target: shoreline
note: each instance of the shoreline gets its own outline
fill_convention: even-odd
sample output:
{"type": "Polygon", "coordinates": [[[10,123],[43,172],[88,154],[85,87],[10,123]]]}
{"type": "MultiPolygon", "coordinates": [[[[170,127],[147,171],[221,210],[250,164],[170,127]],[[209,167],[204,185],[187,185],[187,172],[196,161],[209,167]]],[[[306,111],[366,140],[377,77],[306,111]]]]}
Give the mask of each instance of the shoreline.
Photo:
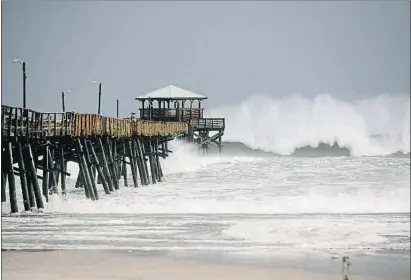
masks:
{"type": "MultiPolygon", "coordinates": [[[[189,259],[177,256],[168,255],[142,254],[137,252],[97,250],[47,250],[43,251],[21,250],[6,251],[2,250],[2,273],[3,279],[23,280],[29,278],[33,280],[49,280],[58,278],[64,280],[74,279],[78,280],[109,279],[137,279],[141,280],[164,279],[172,280],[189,279],[207,280],[212,279],[231,279],[235,280],[252,279],[281,279],[286,280],[290,279],[313,280],[342,280],[341,263],[339,263],[339,269],[333,273],[308,271],[302,268],[260,266],[255,264],[236,264],[196,258],[189,259]]],[[[350,274],[350,279],[377,280],[395,280],[400,278],[367,276],[350,274]]]]}

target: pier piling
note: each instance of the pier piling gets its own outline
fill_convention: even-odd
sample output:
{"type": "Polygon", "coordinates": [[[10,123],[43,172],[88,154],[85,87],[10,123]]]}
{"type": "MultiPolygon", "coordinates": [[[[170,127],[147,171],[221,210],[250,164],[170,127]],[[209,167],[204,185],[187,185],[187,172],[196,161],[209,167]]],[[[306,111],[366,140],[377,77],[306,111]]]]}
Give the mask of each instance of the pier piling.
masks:
{"type": "Polygon", "coordinates": [[[160,139],[156,138],[155,146],[155,155],[156,163],[158,171],[158,181],[161,182],[162,182],[162,180],[163,174],[161,165],[160,161],[159,148],[159,140],[160,139]]]}
{"type": "Polygon", "coordinates": [[[93,146],[91,142],[89,142],[91,154],[96,165],[96,170],[100,179],[101,183],[106,194],[111,194],[108,184],[104,175],[103,169],[96,154],[93,146]]]}
{"type": "MultiPolygon", "coordinates": [[[[2,187],[1,198],[1,202],[6,202],[6,192],[7,178],[7,174],[5,170],[4,171],[4,166],[5,166],[3,163],[2,167],[2,171],[1,169],[2,175],[2,187]]],[[[3,153],[2,157],[5,158],[4,154],[3,153]]]]}
{"type": "MultiPolygon", "coordinates": [[[[27,155],[27,149],[25,148],[22,149],[22,154],[25,165],[26,171],[27,190],[29,199],[30,208],[32,209],[36,207],[36,203],[35,199],[33,183],[31,176],[33,176],[30,170],[30,163],[29,158],[27,155]]],[[[37,174],[35,174],[36,178],[37,181],[37,174]]]]}
{"type": "Polygon", "coordinates": [[[99,198],[95,177],[96,179],[95,174],[93,170],[94,165],[91,159],[89,151],[88,144],[89,140],[85,138],[83,140],[83,151],[85,158],[85,163],[88,170],[89,175],[91,184],[92,192],[95,200],[98,200],[99,198]]]}
{"type": "Polygon", "coordinates": [[[98,143],[101,156],[104,174],[109,187],[110,192],[112,192],[114,191],[114,187],[111,175],[109,169],[107,159],[105,154],[105,150],[101,139],[100,138],[97,140],[97,144],[98,143]]]}
{"type": "Polygon", "coordinates": [[[136,157],[134,152],[132,140],[131,140],[129,141],[128,142],[129,151],[128,155],[130,162],[130,167],[132,175],[134,186],[134,187],[138,187],[137,177],[136,168],[136,163],[135,165],[136,157]]]}
{"type": "Polygon", "coordinates": [[[48,194],[49,184],[49,159],[48,155],[49,147],[50,146],[46,145],[44,147],[43,157],[42,162],[43,160],[43,167],[42,165],[43,171],[42,178],[43,176],[42,183],[42,193],[46,200],[47,203],[49,200],[48,194]]]}
{"type": "Polygon", "coordinates": [[[149,185],[150,184],[148,172],[147,161],[145,157],[144,149],[143,145],[139,139],[138,139],[135,141],[135,145],[138,152],[138,157],[140,162],[142,175],[141,177],[143,181],[144,178],[144,183],[141,184],[145,185],[149,185]]]}
{"type": "Polygon", "coordinates": [[[152,184],[156,184],[156,173],[155,166],[153,158],[153,153],[150,139],[145,142],[146,151],[147,149],[149,156],[148,154],[149,160],[150,168],[152,184]]]}
{"type": "Polygon", "coordinates": [[[126,155],[126,141],[128,140],[124,140],[123,142],[122,159],[122,163],[123,167],[122,167],[124,182],[124,186],[127,187],[128,185],[127,172],[126,155]]]}
{"type": "Polygon", "coordinates": [[[66,180],[66,176],[65,172],[67,172],[67,162],[65,161],[64,154],[64,146],[62,145],[60,145],[60,154],[59,152],[60,160],[60,166],[61,170],[60,174],[61,178],[61,187],[62,193],[65,197],[66,193],[66,183],[65,178],[66,180]]]}
{"type": "Polygon", "coordinates": [[[48,154],[49,168],[50,169],[49,176],[49,190],[50,194],[56,194],[58,193],[57,188],[57,181],[56,177],[57,167],[57,162],[53,160],[54,158],[54,153],[55,155],[53,148],[48,150],[48,154]]]}
{"type": "Polygon", "coordinates": [[[8,178],[9,186],[9,194],[11,213],[18,213],[17,195],[16,196],[15,179],[13,169],[13,149],[12,144],[10,141],[7,146],[7,150],[6,159],[8,178]]]}
{"type": "Polygon", "coordinates": [[[33,185],[33,190],[35,198],[35,201],[38,209],[44,209],[44,206],[42,197],[39,185],[37,176],[37,172],[33,156],[32,149],[30,144],[26,145],[27,151],[27,161],[29,165],[30,176],[32,187],[33,185]]]}
{"type": "Polygon", "coordinates": [[[119,189],[118,181],[116,171],[115,165],[112,152],[112,147],[110,138],[107,137],[106,139],[106,143],[108,159],[108,165],[112,180],[113,184],[115,189],[119,189]]]}
{"type": "Polygon", "coordinates": [[[84,186],[86,197],[90,198],[92,200],[96,200],[92,184],[90,175],[85,156],[85,153],[82,146],[81,141],[80,139],[77,139],[78,151],[80,160],[82,177],[83,177],[84,186]]]}
{"type": "Polygon", "coordinates": [[[16,146],[17,157],[18,159],[19,173],[21,185],[22,194],[24,207],[25,211],[29,211],[31,207],[30,208],[30,203],[28,193],[26,173],[26,169],[25,168],[23,155],[22,148],[20,141],[17,141],[16,146]]]}

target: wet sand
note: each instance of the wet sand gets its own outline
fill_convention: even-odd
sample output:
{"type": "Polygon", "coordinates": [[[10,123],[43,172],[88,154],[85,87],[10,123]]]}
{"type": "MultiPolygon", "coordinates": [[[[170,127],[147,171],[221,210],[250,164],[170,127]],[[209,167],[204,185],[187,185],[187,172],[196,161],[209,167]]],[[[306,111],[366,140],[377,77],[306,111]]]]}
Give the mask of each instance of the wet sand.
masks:
{"type": "MultiPolygon", "coordinates": [[[[196,261],[191,261],[168,258],[142,256],[99,250],[66,250],[62,251],[46,251],[38,252],[16,251],[2,251],[2,280],[53,280],[57,279],[68,280],[126,279],[143,280],[165,279],[170,280],[184,280],[188,279],[205,280],[213,279],[218,280],[241,280],[245,279],[260,280],[274,279],[279,280],[342,280],[342,275],[340,271],[333,274],[324,274],[305,271],[301,269],[275,268],[225,264],[213,264],[196,261]]],[[[393,280],[393,278],[356,276],[352,275],[349,280],[367,280],[388,279],[393,280]]]]}

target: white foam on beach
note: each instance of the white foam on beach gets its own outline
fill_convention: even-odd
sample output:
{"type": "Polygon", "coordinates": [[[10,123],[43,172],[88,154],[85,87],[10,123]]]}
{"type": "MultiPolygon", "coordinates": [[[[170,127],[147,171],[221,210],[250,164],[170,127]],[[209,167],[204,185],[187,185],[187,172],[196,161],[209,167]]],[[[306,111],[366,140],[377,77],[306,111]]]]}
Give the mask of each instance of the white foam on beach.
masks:
{"type": "MultiPolygon", "coordinates": [[[[66,199],[57,195],[52,195],[43,212],[27,214],[15,217],[3,216],[3,248],[97,248],[153,250],[209,250],[246,251],[258,254],[269,249],[282,250],[348,250],[365,253],[382,249],[400,249],[409,248],[410,158],[354,158],[350,157],[310,158],[271,158],[212,156],[204,157],[197,154],[191,146],[174,140],[170,148],[174,151],[162,165],[166,176],[163,183],[138,188],[124,187],[121,180],[119,190],[109,195],[104,194],[100,185],[100,200],[94,201],[85,198],[83,189],[74,189],[75,180],[71,178],[67,182],[69,192],[66,199]]],[[[69,172],[74,175],[79,172],[76,164],[69,163],[69,172]]],[[[2,212],[10,211],[8,203],[2,203],[2,212]]],[[[18,190],[19,204],[21,208],[21,196],[18,190]]],[[[131,187],[131,175],[128,183],[131,187]]]]}
{"type": "MultiPolygon", "coordinates": [[[[173,214],[197,213],[202,214],[294,214],[321,213],[408,213],[410,208],[410,189],[403,188],[396,190],[386,190],[382,191],[362,190],[347,194],[326,195],[310,192],[303,195],[288,195],[267,197],[263,195],[254,195],[250,197],[243,195],[235,195],[231,197],[211,198],[192,193],[181,196],[182,190],[170,191],[166,189],[160,189],[163,193],[159,195],[152,191],[142,191],[138,193],[128,190],[124,193],[102,198],[96,202],[82,198],[69,198],[65,200],[58,196],[51,196],[49,202],[45,206],[45,212],[51,213],[55,212],[93,214],[98,213],[173,214]],[[171,195],[166,197],[165,192],[171,195]]],[[[174,187],[170,184],[169,188],[174,187]]]]}

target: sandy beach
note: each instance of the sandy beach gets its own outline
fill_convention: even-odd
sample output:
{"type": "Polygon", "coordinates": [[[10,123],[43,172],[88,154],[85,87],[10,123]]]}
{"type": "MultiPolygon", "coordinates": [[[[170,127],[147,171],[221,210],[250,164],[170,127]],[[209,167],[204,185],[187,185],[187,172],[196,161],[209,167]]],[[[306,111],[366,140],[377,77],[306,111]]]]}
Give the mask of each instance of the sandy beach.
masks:
{"type": "MultiPolygon", "coordinates": [[[[185,279],[213,279],[217,280],[230,279],[240,280],[244,279],[263,280],[269,279],[284,280],[332,280],[342,279],[342,275],[338,271],[334,274],[319,274],[298,269],[274,268],[240,265],[214,264],[191,261],[186,261],[169,258],[148,257],[98,250],[67,250],[63,251],[45,251],[41,252],[9,251],[2,252],[2,278],[6,280],[18,280],[22,279],[41,280],[57,279],[68,280],[120,279],[149,280],[166,279],[170,280],[185,279]]],[[[394,279],[358,276],[353,275],[349,279],[360,280],[394,279]]]]}

